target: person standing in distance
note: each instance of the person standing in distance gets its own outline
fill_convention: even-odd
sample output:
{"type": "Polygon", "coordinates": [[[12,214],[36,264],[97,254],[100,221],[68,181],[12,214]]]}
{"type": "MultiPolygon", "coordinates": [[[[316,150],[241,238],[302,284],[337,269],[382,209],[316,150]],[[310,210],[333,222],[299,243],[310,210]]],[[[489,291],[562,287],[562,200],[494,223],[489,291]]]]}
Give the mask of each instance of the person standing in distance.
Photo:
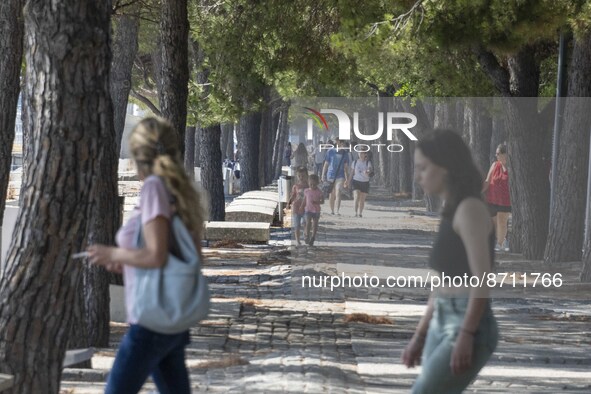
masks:
{"type": "Polygon", "coordinates": [[[331,214],[334,215],[335,202],[336,200],[337,215],[340,215],[341,195],[342,189],[346,179],[349,177],[349,168],[350,166],[349,153],[345,148],[345,142],[342,140],[336,139],[337,148],[330,149],[327,153],[322,173],[322,181],[335,182],[329,197],[329,202],[331,210],[331,214]]]}

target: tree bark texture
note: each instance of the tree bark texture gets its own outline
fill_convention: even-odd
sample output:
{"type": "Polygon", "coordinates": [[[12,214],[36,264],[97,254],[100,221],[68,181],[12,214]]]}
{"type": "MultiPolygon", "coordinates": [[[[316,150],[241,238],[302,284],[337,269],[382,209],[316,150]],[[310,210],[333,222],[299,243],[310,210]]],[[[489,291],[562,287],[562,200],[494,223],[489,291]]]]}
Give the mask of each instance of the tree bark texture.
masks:
{"type": "Polygon", "coordinates": [[[486,113],[485,106],[485,99],[469,98],[464,109],[464,129],[466,132],[468,143],[475,163],[481,172],[484,180],[491,164],[489,160],[492,132],[492,118],[486,113]]]}
{"type": "MultiPolygon", "coordinates": [[[[87,243],[113,244],[116,232],[121,222],[121,212],[118,195],[118,160],[120,156],[121,144],[127,112],[128,99],[131,88],[132,68],[138,48],[138,39],[139,19],[135,9],[131,9],[129,14],[118,16],[111,45],[113,53],[110,72],[110,93],[113,106],[113,133],[105,133],[100,146],[99,163],[99,173],[94,182],[100,184],[89,217],[91,218],[87,232],[88,236],[87,243]]],[[[83,265],[82,284],[77,293],[77,300],[74,310],[74,316],[67,348],[107,347],[109,343],[110,300],[109,285],[111,276],[108,271],[96,266],[83,265]]],[[[90,361],[78,366],[91,367],[90,361]]]]}
{"type": "Polygon", "coordinates": [[[488,168],[496,159],[495,154],[498,146],[499,145],[507,142],[506,131],[505,123],[503,114],[495,112],[492,117],[492,129],[491,142],[489,150],[488,168]]]}
{"type": "Polygon", "coordinates": [[[190,178],[190,179],[194,179],[195,175],[195,169],[194,171],[195,164],[195,160],[196,152],[195,154],[196,146],[196,127],[192,126],[186,128],[185,137],[185,147],[184,166],[186,171],[190,178]]]}
{"type": "MultiPolygon", "coordinates": [[[[510,195],[512,208],[512,230],[519,239],[514,241],[520,242],[519,248],[527,259],[539,259],[543,257],[548,228],[549,196],[549,182],[548,175],[549,163],[544,153],[545,144],[542,130],[544,126],[536,122],[532,128],[532,122],[536,121],[537,112],[535,100],[527,99],[507,99],[506,120],[508,126],[508,163],[510,195]]],[[[510,244],[513,251],[514,245],[510,244]]]]}
{"type": "Polygon", "coordinates": [[[201,144],[201,185],[207,191],[208,197],[209,221],[221,221],[225,220],[225,200],[223,184],[222,161],[222,156],[220,147],[221,131],[220,125],[216,124],[202,130],[200,134],[201,144]]]}
{"type": "Polygon", "coordinates": [[[100,186],[96,182],[100,172],[100,157],[105,151],[100,149],[103,139],[112,142],[113,121],[109,87],[110,55],[109,44],[111,1],[57,0],[52,2],[29,1],[25,10],[27,80],[26,95],[30,98],[27,123],[31,130],[31,146],[22,206],[15,229],[13,242],[7,256],[7,269],[0,283],[0,371],[14,375],[14,386],[6,393],[57,393],[72,317],[72,309],[81,277],[81,263],[70,258],[71,254],[81,249],[89,223],[86,218],[91,210],[100,186]]]}
{"type": "Polygon", "coordinates": [[[194,166],[197,167],[201,168],[201,152],[203,148],[202,147],[201,143],[202,139],[201,136],[203,132],[204,129],[201,127],[196,127],[195,132],[195,138],[194,159],[194,166]]]}
{"type": "Polygon", "coordinates": [[[159,99],[162,116],[170,121],[177,134],[180,152],[184,153],[184,136],[186,125],[189,72],[188,43],[189,24],[188,19],[187,0],[163,0],[161,4],[160,34],[161,44],[161,62],[159,99]]]}
{"type": "Polygon", "coordinates": [[[544,257],[544,262],[549,264],[567,261],[579,261],[582,257],[585,215],[587,191],[587,182],[589,154],[589,138],[591,126],[591,100],[587,98],[591,96],[591,34],[588,33],[582,37],[575,39],[568,77],[568,94],[564,109],[563,124],[561,128],[553,191],[553,202],[550,213],[549,230],[544,257]]]}
{"type": "Polygon", "coordinates": [[[20,74],[22,61],[23,43],[23,31],[24,27],[22,11],[24,0],[5,0],[0,5],[0,115],[0,230],[3,224],[3,212],[4,212],[12,158],[12,149],[15,136],[15,127],[17,112],[17,106],[20,89],[20,74]]]}
{"type": "Polygon", "coordinates": [[[289,105],[284,105],[283,109],[280,112],[280,116],[273,156],[275,165],[275,179],[277,179],[281,176],[282,172],[283,160],[283,152],[288,140],[289,136],[289,126],[288,122],[289,110],[289,105]]]}
{"type": "Polygon", "coordinates": [[[252,112],[242,116],[240,120],[240,128],[238,148],[240,149],[240,166],[241,170],[240,179],[240,189],[241,193],[260,189],[260,185],[258,172],[259,168],[259,142],[260,140],[261,112],[252,112]]]}
{"type": "Polygon", "coordinates": [[[116,136],[116,148],[117,158],[120,155],[121,141],[123,134],[127,112],[128,100],[132,85],[132,71],[138,48],[138,40],[139,18],[137,14],[130,13],[114,17],[116,22],[112,41],[112,47],[113,57],[111,66],[110,81],[110,89],[113,106],[114,125],[116,136]]]}
{"type": "MultiPolygon", "coordinates": [[[[388,152],[383,146],[374,158],[378,164],[375,172],[379,183],[386,185],[388,176],[389,175],[387,171],[389,167],[389,158],[388,156],[393,153],[388,152]]],[[[392,107],[393,98],[387,96],[386,92],[379,92],[378,100],[379,100],[378,104],[379,112],[382,112],[384,114],[390,111],[392,107]]],[[[379,139],[378,143],[388,145],[391,143],[387,139],[387,133],[383,132],[379,139]]],[[[377,123],[376,125],[376,131],[377,129],[377,123]]]]}
{"type": "Polygon", "coordinates": [[[227,148],[231,139],[233,138],[232,134],[233,130],[233,125],[231,124],[226,123],[221,125],[222,135],[221,133],[220,147],[222,154],[222,161],[226,159],[232,159],[232,157],[228,155],[228,150],[227,148]]]}
{"type": "Polygon", "coordinates": [[[539,259],[543,258],[548,228],[549,193],[548,172],[549,165],[545,151],[545,123],[539,121],[535,100],[531,99],[527,100],[517,98],[538,97],[540,69],[535,45],[526,45],[518,52],[508,58],[506,67],[501,66],[494,54],[480,48],[476,54],[482,68],[486,72],[497,89],[505,97],[503,101],[504,121],[507,131],[509,180],[512,208],[512,234],[510,238],[511,251],[521,251],[526,259],[539,259]]]}

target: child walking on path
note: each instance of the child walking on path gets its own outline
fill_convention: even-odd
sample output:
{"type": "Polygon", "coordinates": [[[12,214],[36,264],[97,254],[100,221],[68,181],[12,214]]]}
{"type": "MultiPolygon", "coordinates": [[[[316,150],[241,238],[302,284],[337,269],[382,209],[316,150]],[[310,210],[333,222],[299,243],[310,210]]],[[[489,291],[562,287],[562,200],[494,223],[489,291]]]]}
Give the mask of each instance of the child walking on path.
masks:
{"type": "Polygon", "coordinates": [[[322,191],[319,189],[318,185],[320,180],[316,174],[310,176],[309,182],[310,187],[306,189],[304,193],[305,197],[305,215],[306,219],[305,238],[307,245],[313,246],[318,227],[321,208],[320,204],[324,203],[324,199],[322,191]],[[313,221],[312,235],[310,237],[310,230],[313,221]]]}
{"type": "Polygon", "coordinates": [[[288,209],[291,205],[292,211],[292,221],[295,234],[295,238],[298,245],[301,245],[300,237],[301,223],[304,218],[305,208],[305,201],[304,192],[308,187],[308,173],[307,169],[303,167],[299,167],[296,173],[297,179],[297,183],[293,185],[288,205],[288,209]]]}

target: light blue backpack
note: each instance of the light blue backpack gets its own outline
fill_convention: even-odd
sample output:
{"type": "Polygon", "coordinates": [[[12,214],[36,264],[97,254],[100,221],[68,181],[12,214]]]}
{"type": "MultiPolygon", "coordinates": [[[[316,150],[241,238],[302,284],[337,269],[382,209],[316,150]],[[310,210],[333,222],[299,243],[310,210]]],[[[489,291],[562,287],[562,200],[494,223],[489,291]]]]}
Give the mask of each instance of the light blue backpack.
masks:
{"type": "MultiPolygon", "coordinates": [[[[174,215],[171,220],[171,236],[176,244],[176,256],[169,252],[168,260],[162,268],[152,269],[135,268],[135,275],[131,291],[134,301],[132,311],[139,325],[156,332],[164,334],[177,334],[187,330],[206,317],[210,308],[210,295],[207,281],[201,271],[201,260],[195,246],[192,236],[178,215],[174,215]]],[[[138,227],[135,246],[139,249],[143,247],[144,243],[141,220],[138,220],[138,227]]]]}

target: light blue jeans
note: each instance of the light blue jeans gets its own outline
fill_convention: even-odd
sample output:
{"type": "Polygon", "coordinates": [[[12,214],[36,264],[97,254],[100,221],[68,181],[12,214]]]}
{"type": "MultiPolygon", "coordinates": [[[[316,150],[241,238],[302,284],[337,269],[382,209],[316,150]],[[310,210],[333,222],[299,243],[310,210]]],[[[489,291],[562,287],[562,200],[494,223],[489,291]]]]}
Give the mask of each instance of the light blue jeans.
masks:
{"type": "Polygon", "coordinates": [[[457,376],[452,374],[450,365],[451,357],[456,339],[462,326],[469,298],[445,298],[441,297],[435,299],[433,315],[429,327],[425,344],[422,355],[422,371],[412,388],[412,394],[443,393],[441,394],[461,393],[474,379],[489,359],[497,346],[498,338],[498,330],[497,323],[492,311],[489,300],[474,337],[474,346],[472,364],[468,370],[457,376]]]}

